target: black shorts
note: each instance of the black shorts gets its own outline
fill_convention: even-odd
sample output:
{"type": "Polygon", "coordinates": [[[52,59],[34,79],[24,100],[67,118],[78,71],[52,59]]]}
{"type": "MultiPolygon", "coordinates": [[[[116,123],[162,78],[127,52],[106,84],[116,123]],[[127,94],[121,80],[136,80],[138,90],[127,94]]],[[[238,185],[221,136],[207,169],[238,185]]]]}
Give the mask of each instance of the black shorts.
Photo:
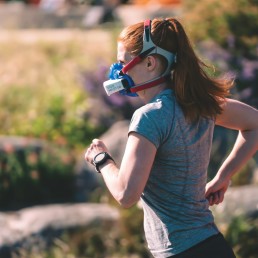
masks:
{"type": "Polygon", "coordinates": [[[220,232],[219,234],[212,236],[196,245],[181,253],[173,256],[168,257],[170,258],[236,258],[231,247],[229,245],[220,232]]]}

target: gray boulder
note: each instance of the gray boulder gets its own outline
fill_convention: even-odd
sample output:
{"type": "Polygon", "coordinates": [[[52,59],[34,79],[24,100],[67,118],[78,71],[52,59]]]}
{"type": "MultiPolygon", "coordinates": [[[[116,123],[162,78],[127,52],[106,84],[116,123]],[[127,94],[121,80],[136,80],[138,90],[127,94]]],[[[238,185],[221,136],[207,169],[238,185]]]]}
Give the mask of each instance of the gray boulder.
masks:
{"type": "Polygon", "coordinates": [[[215,220],[219,226],[224,230],[234,217],[242,215],[247,215],[252,214],[258,211],[258,185],[244,185],[246,186],[230,187],[225,195],[225,199],[222,203],[211,208],[215,217],[215,220]]]}
{"type": "Polygon", "coordinates": [[[36,151],[40,151],[41,150],[45,147],[47,146],[47,142],[39,139],[29,138],[17,136],[0,136],[0,152],[4,152],[3,151],[10,153],[13,153],[18,151],[23,150],[26,148],[30,148],[36,151]]]}
{"type": "Polygon", "coordinates": [[[121,160],[122,160],[128,136],[128,132],[129,126],[130,121],[126,120],[124,121],[120,121],[116,123],[104,134],[99,138],[104,141],[105,145],[106,144],[110,151],[117,164],[121,165],[121,160]]]}
{"type": "Polygon", "coordinates": [[[29,208],[22,209],[18,211],[10,213],[0,213],[0,257],[4,257],[3,254],[8,252],[8,250],[21,247],[24,248],[31,248],[31,245],[36,245],[43,248],[61,232],[66,229],[86,227],[94,223],[108,222],[111,224],[116,222],[119,217],[119,213],[117,209],[106,204],[82,203],[84,204],[61,204],[41,206],[36,206],[29,208]],[[48,238],[44,237],[47,231],[48,238]]]}
{"type": "MultiPolygon", "coordinates": [[[[84,159],[84,154],[83,152],[80,158],[76,167],[76,201],[87,201],[91,192],[99,186],[103,185],[103,181],[101,175],[95,171],[95,168],[87,163],[84,159]]],[[[127,140],[128,129],[129,125],[129,120],[124,120],[116,123],[105,133],[99,137],[106,144],[110,151],[118,167],[121,163],[124,152],[127,140]]]]}

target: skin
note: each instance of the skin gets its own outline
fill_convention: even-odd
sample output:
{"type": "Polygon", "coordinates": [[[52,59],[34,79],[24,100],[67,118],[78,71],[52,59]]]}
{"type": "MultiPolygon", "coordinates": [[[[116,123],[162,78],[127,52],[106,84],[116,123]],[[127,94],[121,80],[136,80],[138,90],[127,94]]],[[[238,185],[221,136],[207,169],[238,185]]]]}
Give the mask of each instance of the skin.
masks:
{"type": "MultiPolygon", "coordinates": [[[[254,154],[258,149],[258,111],[253,108],[238,101],[227,99],[223,106],[223,113],[217,116],[216,124],[222,126],[240,131],[234,147],[228,157],[222,165],[214,179],[207,184],[206,189],[206,197],[211,205],[217,204],[223,201],[225,193],[228,187],[231,178],[254,154]]],[[[148,179],[157,149],[151,142],[144,137],[134,132],[130,132],[120,168],[111,160],[107,160],[103,165],[99,167],[104,180],[109,190],[113,196],[122,207],[129,208],[139,200],[148,179]]],[[[152,79],[158,76],[162,73],[161,64],[158,58],[154,56],[147,56],[144,60],[128,71],[128,75],[132,77],[135,83],[138,84],[152,79]]],[[[105,151],[109,152],[104,142],[98,139],[94,139],[85,154],[85,160],[91,164],[93,159],[99,152],[105,151]]],[[[164,83],[137,93],[143,102],[147,103],[155,96],[168,87],[167,83],[164,83]]],[[[117,58],[122,64],[126,64],[133,58],[126,50],[121,42],[119,42],[117,58]]]]}
{"type": "Polygon", "coordinates": [[[222,202],[224,198],[224,195],[230,183],[230,180],[233,175],[242,168],[245,163],[255,154],[258,149],[258,110],[238,101],[230,99],[227,99],[223,107],[223,113],[217,116],[216,125],[221,126],[239,131],[237,139],[231,152],[218,171],[214,179],[209,182],[206,186],[206,197],[209,201],[210,205],[218,204],[222,202]]]}

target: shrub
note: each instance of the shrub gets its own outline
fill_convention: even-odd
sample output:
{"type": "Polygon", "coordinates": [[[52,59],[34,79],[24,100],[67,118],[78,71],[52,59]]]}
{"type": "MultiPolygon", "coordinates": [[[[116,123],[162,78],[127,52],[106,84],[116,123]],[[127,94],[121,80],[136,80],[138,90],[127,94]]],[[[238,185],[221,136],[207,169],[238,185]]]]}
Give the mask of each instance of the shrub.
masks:
{"type": "Polygon", "coordinates": [[[226,239],[231,243],[238,258],[257,258],[258,250],[257,242],[258,236],[258,213],[257,213],[252,216],[243,216],[235,217],[230,224],[227,231],[226,235],[226,239]]]}
{"type": "Polygon", "coordinates": [[[70,152],[64,148],[52,148],[48,146],[41,149],[29,147],[22,149],[14,150],[11,148],[5,150],[1,150],[0,157],[0,206],[2,210],[11,210],[21,208],[28,206],[41,204],[62,202],[68,202],[72,201],[74,194],[74,166],[75,160],[71,152],[70,152]]]}

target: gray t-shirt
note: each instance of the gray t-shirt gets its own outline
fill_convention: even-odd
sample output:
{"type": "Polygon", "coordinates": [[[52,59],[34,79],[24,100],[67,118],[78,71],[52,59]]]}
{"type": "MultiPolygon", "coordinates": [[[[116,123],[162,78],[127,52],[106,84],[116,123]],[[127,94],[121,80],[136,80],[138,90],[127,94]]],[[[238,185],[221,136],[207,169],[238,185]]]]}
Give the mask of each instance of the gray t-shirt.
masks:
{"type": "Polygon", "coordinates": [[[172,90],[168,89],[162,92],[158,95],[149,103],[135,111],[129,128],[129,132],[136,132],[146,138],[156,146],[157,151],[153,166],[151,170],[150,175],[141,198],[144,214],[144,228],[148,247],[154,257],[161,258],[165,258],[180,253],[211,236],[217,234],[218,230],[214,223],[214,219],[209,209],[208,201],[205,198],[205,187],[207,180],[207,170],[209,162],[214,126],[214,121],[210,119],[201,118],[197,123],[188,123],[185,119],[183,112],[176,100],[172,90]]]}

